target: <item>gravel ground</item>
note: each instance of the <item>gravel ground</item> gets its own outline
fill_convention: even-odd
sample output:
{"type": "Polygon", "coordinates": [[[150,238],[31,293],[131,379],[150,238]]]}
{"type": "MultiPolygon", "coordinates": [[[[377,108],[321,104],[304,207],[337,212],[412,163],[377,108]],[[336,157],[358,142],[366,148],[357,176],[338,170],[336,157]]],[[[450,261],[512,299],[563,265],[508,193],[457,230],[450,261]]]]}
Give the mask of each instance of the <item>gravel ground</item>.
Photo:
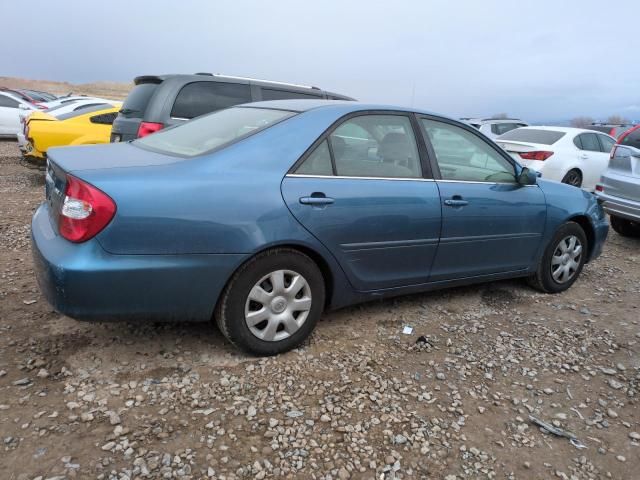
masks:
{"type": "Polygon", "coordinates": [[[0,141],[0,423],[3,479],[266,478],[341,479],[460,478],[637,478],[640,467],[640,317],[638,313],[640,241],[621,238],[612,232],[601,258],[588,266],[570,292],[553,296],[537,293],[516,280],[376,302],[327,314],[305,347],[271,359],[244,357],[227,344],[211,324],[82,324],[53,312],[38,292],[29,255],[29,220],[43,196],[43,174],[20,165],[15,142],[0,141]],[[572,433],[581,444],[543,431],[531,422],[530,415],[572,433]],[[405,324],[414,327],[411,335],[401,334],[405,324]]]}

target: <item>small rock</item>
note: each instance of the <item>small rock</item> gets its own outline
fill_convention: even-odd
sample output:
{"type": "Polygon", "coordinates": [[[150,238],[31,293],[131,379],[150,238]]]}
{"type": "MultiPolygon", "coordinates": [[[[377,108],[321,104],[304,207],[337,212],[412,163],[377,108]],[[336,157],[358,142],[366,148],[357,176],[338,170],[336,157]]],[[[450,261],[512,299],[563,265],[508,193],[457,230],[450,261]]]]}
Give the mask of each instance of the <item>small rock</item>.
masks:
{"type": "Polygon", "coordinates": [[[628,436],[633,440],[638,441],[640,441],[640,433],[633,431],[634,432],[630,432],[628,436]]]}
{"type": "Polygon", "coordinates": [[[612,379],[609,379],[608,383],[611,388],[618,390],[622,388],[623,386],[624,385],[615,379],[611,378],[612,379]]]}
{"type": "Polygon", "coordinates": [[[13,382],[12,384],[15,386],[23,386],[31,384],[31,380],[30,379],[25,377],[25,378],[20,379],[13,382]]]}
{"type": "Polygon", "coordinates": [[[348,480],[351,476],[351,474],[343,467],[339,469],[338,475],[339,479],[342,480],[348,480]]]}
{"type": "Polygon", "coordinates": [[[114,448],[116,444],[114,441],[110,441],[103,445],[101,448],[103,451],[109,451],[113,448],[114,448]]]}
{"type": "Polygon", "coordinates": [[[625,462],[627,458],[622,455],[618,455],[617,457],[616,455],[616,459],[621,462],[625,462]]]}

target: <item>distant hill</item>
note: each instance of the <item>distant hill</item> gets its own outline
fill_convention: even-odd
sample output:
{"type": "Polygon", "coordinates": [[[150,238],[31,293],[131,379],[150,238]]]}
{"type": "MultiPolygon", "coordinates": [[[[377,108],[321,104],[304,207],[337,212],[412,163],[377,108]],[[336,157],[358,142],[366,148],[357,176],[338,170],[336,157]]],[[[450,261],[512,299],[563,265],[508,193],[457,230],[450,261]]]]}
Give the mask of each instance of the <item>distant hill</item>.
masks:
{"type": "Polygon", "coordinates": [[[32,89],[46,91],[58,95],[64,95],[70,93],[97,96],[115,100],[123,100],[134,85],[130,83],[104,82],[98,82],[82,84],[74,84],[66,82],[60,82],[9,77],[0,77],[0,87],[32,89]]]}

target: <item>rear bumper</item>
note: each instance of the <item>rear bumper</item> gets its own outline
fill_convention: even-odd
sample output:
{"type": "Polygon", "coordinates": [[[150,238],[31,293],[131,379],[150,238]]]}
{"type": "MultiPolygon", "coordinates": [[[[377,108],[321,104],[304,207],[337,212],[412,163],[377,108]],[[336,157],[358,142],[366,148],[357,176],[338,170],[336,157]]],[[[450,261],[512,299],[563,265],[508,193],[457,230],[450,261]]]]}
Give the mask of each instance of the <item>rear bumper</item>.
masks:
{"type": "Polygon", "coordinates": [[[79,245],[69,242],[56,233],[51,224],[47,205],[43,204],[37,209],[32,221],[32,250],[35,272],[41,291],[49,303],[59,312],[79,320],[142,320],[165,321],[207,321],[211,319],[217,300],[229,277],[245,259],[245,255],[113,255],[106,252],[95,238],[79,245]]]}
{"type": "Polygon", "coordinates": [[[597,197],[606,213],[610,215],[623,218],[634,221],[640,222],[640,202],[608,195],[605,193],[598,192],[597,197]]]}

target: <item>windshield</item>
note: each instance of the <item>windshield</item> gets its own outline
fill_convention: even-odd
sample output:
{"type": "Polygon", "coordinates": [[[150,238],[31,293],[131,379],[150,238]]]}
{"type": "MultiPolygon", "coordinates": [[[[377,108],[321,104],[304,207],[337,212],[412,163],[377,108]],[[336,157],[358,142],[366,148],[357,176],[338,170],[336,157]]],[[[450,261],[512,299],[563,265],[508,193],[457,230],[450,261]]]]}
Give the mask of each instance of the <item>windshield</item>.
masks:
{"type": "Polygon", "coordinates": [[[507,140],[548,145],[552,145],[564,136],[565,132],[550,130],[546,130],[527,128],[517,128],[519,129],[512,130],[498,137],[497,140],[507,140]]]}
{"type": "Polygon", "coordinates": [[[135,144],[165,153],[187,156],[196,156],[228,144],[238,139],[246,137],[294,115],[294,112],[256,108],[246,108],[234,107],[203,116],[173,128],[153,134],[135,141],[135,144]]]}

